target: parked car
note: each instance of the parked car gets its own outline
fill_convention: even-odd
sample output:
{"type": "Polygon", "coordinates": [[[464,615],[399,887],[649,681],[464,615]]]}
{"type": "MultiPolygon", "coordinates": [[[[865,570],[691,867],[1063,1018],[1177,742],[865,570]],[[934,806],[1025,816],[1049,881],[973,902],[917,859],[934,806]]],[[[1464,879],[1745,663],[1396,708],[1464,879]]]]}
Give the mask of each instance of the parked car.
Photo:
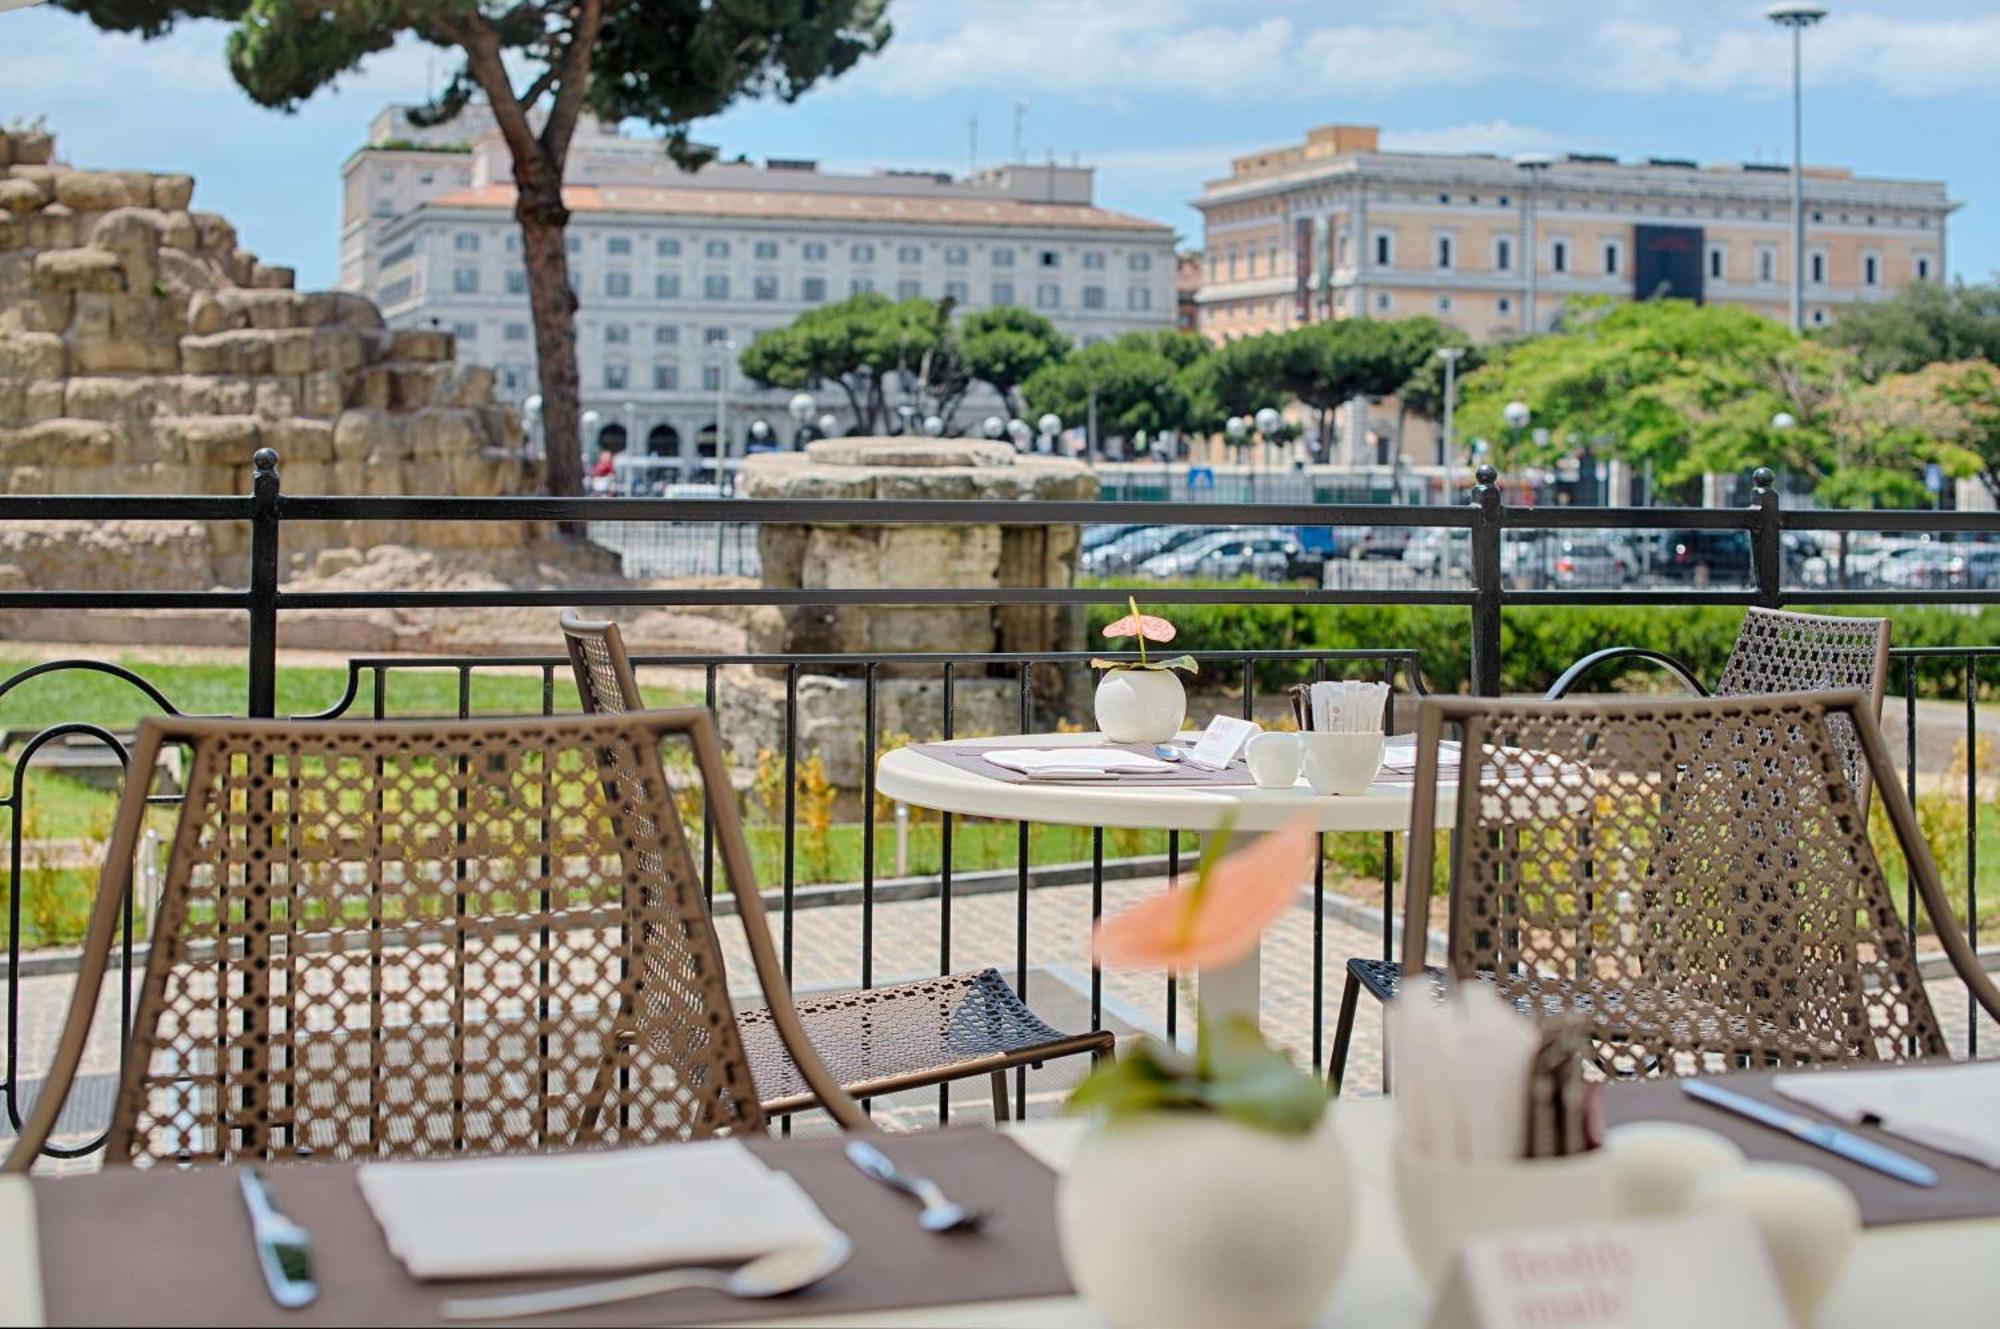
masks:
{"type": "Polygon", "coordinates": [[[1418,575],[1433,576],[1461,572],[1470,565],[1470,532],[1461,528],[1423,528],[1414,531],[1404,546],[1400,556],[1405,567],[1418,575]]]}
{"type": "Polygon", "coordinates": [[[1085,552],[1102,547],[1127,536],[1136,531],[1149,529],[1144,523],[1093,523],[1083,527],[1080,536],[1080,548],[1085,552]]]}
{"type": "Polygon", "coordinates": [[[1297,550],[1296,541],[1281,529],[1251,529],[1221,532],[1149,558],[1138,570],[1142,576],[1165,579],[1191,576],[1222,579],[1251,576],[1275,580],[1284,577],[1297,550]]]}
{"type": "Polygon", "coordinates": [[[1682,529],[1667,532],[1661,543],[1661,558],[1655,569],[1661,576],[1673,579],[1714,583],[1749,582],[1753,574],[1751,539],[1748,530],[1702,530],[1682,529]]]}
{"type": "Polygon", "coordinates": [[[1204,527],[1145,526],[1081,555],[1080,564],[1085,573],[1099,576],[1116,575],[1133,571],[1148,559],[1214,533],[1216,528],[1204,527]]]}
{"type": "Polygon", "coordinates": [[[1349,545],[1349,556],[1356,559],[1400,559],[1418,528],[1403,526],[1378,526],[1361,528],[1349,545]]]}
{"type": "Polygon", "coordinates": [[[1628,578],[1616,551],[1608,541],[1572,538],[1562,540],[1553,552],[1550,577],[1555,586],[1566,589],[1609,589],[1623,585],[1628,578]]]}

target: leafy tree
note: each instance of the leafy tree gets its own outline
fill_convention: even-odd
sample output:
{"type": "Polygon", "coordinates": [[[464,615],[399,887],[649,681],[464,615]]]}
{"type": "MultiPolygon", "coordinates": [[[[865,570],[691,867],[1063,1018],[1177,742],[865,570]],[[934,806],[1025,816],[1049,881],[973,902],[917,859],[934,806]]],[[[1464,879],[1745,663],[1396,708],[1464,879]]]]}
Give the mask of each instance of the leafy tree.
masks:
{"type": "Polygon", "coordinates": [[[959,323],[957,338],[963,363],[970,376],[993,387],[1010,413],[1019,416],[1025,409],[1019,391],[1022,384],[1044,367],[1061,362],[1070,353],[1070,339],[1040,314],[1015,306],[1002,306],[968,313],[959,323]]]}
{"type": "Polygon", "coordinates": [[[1204,340],[1192,333],[1170,332],[1134,332],[1081,348],[1062,361],[1045,365],[1029,378],[1021,390],[1031,413],[1053,412],[1072,425],[1087,420],[1094,392],[1100,434],[1132,438],[1142,431],[1151,435],[1166,430],[1186,431],[1211,427],[1216,413],[1212,396],[1200,370],[1206,357],[1204,340]]]}
{"type": "Polygon", "coordinates": [[[773,387],[806,388],[830,381],[844,392],[861,434],[876,434],[897,417],[890,407],[891,382],[908,374],[926,394],[910,402],[920,417],[931,402],[955,406],[967,383],[948,344],[950,302],[936,303],[918,298],[894,303],[878,293],[864,292],[840,302],[809,309],[788,325],[759,333],[739,355],[739,367],[753,381],[773,387]]]}
{"type": "Polygon", "coordinates": [[[689,126],[748,95],[796,99],[821,78],[836,76],[889,40],[883,0],[345,0],[335,3],[288,0],[57,0],[102,28],[156,37],[184,19],[216,18],[236,23],[227,40],[227,63],[238,84],[260,105],[290,111],[406,34],[456,53],[461,62],[441,94],[415,118],[442,124],[479,96],[490,106],[511,158],[544,407],[547,489],[558,494],[578,492],[581,481],[579,388],[574,318],[564,233],[570,216],[560,190],[572,137],[586,108],[611,121],[639,119],[663,131],[665,150],[689,166],[711,155],[689,143],[689,126]]]}
{"type": "Polygon", "coordinates": [[[2000,285],[1941,284],[1936,282],[1915,282],[1904,287],[1886,302],[1853,306],[1817,336],[1826,342],[1855,352],[1863,373],[1872,380],[1891,374],[1914,372],[1933,362],[1981,359],[2000,364],[2000,285]]]}
{"type": "Polygon", "coordinates": [[[2000,500],[2000,367],[1986,360],[1931,363],[1914,372],[1892,375],[1858,393],[1856,414],[1861,427],[1912,432],[1952,460],[1947,472],[1977,475],[1995,500],[2000,500]]]}
{"type": "Polygon", "coordinates": [[[1379,398],[1393,396],[1443,341],[1447,329],[1431,318],[1402,320],[1340,319],[1233,341],[1217,351],[1211,378],[1219,401],[1230,411],[1239,415],[1294,399],[1318,412],[1320,438],[1330,438],[1332,412],[1356,396],[1379,398]]]}

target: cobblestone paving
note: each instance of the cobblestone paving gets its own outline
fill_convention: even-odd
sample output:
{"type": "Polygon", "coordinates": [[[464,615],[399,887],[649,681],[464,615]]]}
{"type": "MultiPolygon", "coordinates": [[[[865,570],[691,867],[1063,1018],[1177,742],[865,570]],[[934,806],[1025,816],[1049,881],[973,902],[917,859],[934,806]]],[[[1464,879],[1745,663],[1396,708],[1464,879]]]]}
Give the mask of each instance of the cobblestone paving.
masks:
{"type": "MultiPolygon", "coordinates": [[[[1324,933],[1324,1022],[1320,1044],[1314,1046],[1313,914],[1303,907],[1284,915],[1266,936],[1262,952],[1261,1001],[1266,1033],[1300,1057],[1323,1065],[1339,1000],[1343,960],[1354,954],[1380,954],[1380,935],[1327,918],[1324,933]]],[[[1080,1029],[1090,1024],[1090,887],[1037,889],[1027,899],[1027,998],[1043,1017],[1061,1028],[1080,1029]]],[[[794,915],[793,984],[801,994],[855,985],[859,972],[864,918],[859,905],[801,910],[794,915]]],[[[871,917],[873,977],[877,984],[938,973],[941,904],[934,899],[879,904],[871,917]]],[[[1018,896],[1003,893],[955,898],[950,905],[952,969],[996,966],[1013,981],[1016,973],[1018,896]]],[[[85,1140],[104,1122],[116,1073],[119,998],[115,978],[105,991],[67,1123],[82,1131],[63,1138],[85,1140]]],[[[71,991],[69,975],[22,979],[19,1023],[23,1081],[39,1080],[57,1042],[71,991]]],[[[1168,986],[1159,975],[1106,972],[1102,990],[1104,1024],[1120,1033],[1165,1031],[1168,986]]],[[[1348,1063],[1347,1095],[1380,1092],[1380,1010],[1364,998],[1348,1063]]],[[[1030,1116],[1053,1115],[1087,1061],[1072,1059],[1026,1072],[1026,1110],[1030,1116]]],[[[873,1104],[877,1121],[894,1130],[930,1127],[938,1122],[938,1092],[927,1089],[873,1104]]],[[[1934,1000],[1956,1056],[1965,1055],[1967,1011],[1962,988],[1949,979],[1934,985],[1934,1000]]],[[[949,1117],[954,1122],[991,1120],[988,1084],[983,1077],[953,1089],[949,1117]]],[[[730,970],[739,984],[752,972],[740,928],[730,919],[719,926],[730,970]]],[[[1161,887],[1159,881],[1106,882],[1103,907],[1110,912],[1161,887]]],[[[1978,1045],[1981,1056],[2000,1055],[2000,1027],[1981,1015],[1978,1045]]],[[[815,1113],[794,1122],[800,1132],[828,1129],[815,1113]]],[[[0,1141],[13,1132],[0,1120],[0,1141]]],[[[1190,1032],[1183,1010],[1178,1031],[1190,1032]]],[[[86,1159],[64,1170],[95,1165],[86,1159]]]]}

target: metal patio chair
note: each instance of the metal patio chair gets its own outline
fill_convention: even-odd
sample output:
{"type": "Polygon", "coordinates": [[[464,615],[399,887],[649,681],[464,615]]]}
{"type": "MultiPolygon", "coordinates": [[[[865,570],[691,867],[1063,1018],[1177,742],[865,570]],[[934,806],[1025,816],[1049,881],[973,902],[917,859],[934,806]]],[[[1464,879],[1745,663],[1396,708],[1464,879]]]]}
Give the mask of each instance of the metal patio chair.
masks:
{"type": "MultiPolygon", "coordinates": [[[[1664,669],[1697,696],[1740,696],[1847,688],[1861,689],[1870,699],[1871,714],[1879,715],[1888,665],[1890,622],[1887,618],[1815,615],[1751,607],[1747,613],[1712,693],[1689,666],[1668,653],[1641,647],[1614,646],[1588,654],[1565,670],[1545,693],[1546,700],[1565,700],[1591,675],[1618,662],[1639,661],[1664,669]]],[[[1343,1072],[1360,994],[1364,991],[1380,1003],[1393,999],[1403,970],[1395,960],[1356,956],[1348,960],[1329,1071],[1337,1083],[1343,1072]]],[[[1868,774],[1850,725],[1842,715],[1828,719],[1849,776],[1855,782],[1865,808],[1869,799],[1868,774]]]]}
{"type": "Polygon", "coordinates": [[[729,788],[720,745],[704,708],[621,716],[378,722],[150,718],[140,728],[55,1065],[4,1167],[25,1172],[50,1134],[85,1049],[144,820],[149,775],[167,748],[186,747],[191,759],[108,1142],[111,1163],[166,1163],[531,1152],[757,1132],[766,1124],[746,1046],[774,1041],[788,1050],[804,1095],[849,1129],[868,1126],[806,1040],[771,945],[731,799],[714,802],[722,855],[769,1007],[753,1035],[732,1014],[721,954],[665,776],[662,742],[684,737],[703,780],[729,788]]]}
{"type": "MultiPolygon", "coordinates": [[[[1106,1029],[1068,1035],[1037,1017],[996,968],[988,968],[801,999],[794,1002],[809,1039],[848,1095],[867,1098],[988,1075],[996,1121],[1008,1120],[1006,1071],[1023,1065],[1039,1067],[1045,1060],[1087,1054],[1097,1059],[1112,1052],[1116,1037],[1106,1029]]],[[[560,618],[584,710],[595,713],[639,713],[645,706],[616,622],[587,620],[567,610],[560,618]]],[[[765,1012],[749,1009],[737,1017],[766,1113],[776,1115],[810,1105],[810,1095],[784,1041],[776,1037],[765,1012]]],[[[740,828],[725,831],[718,817],[715,833],[741,837],[740,828]]]]}
{"type": "MultiPolygon", "coordinates": [[[[1435,824],[1439,744],[1455,726],[1463,741],[1452,850],[1447,968],[1425,991],[1456,981],[1487,981],[1526,1013],[1584,1018],[1606,1075],[1689,1074],[1752,1066],[1934,1058],[1948,1051],[1868,832],[1864,804],[1833,721],[1844,721],[1863,770],[1873,778],[1912,883],[1952,966],[1987,1014],[2000,1019],[2000,995],[1956,924],[1910,803],[1898,784],[1867,693],[1851,690],[1721,698],[1548,702],[1457,698],[1425,702],[1421,713],[1412,827],[1435,824]]],[[[1426,900],[1415,891],[1406,899],[1405,966],[1422,963],[1426,900]]],[[[1436,837],[1412,836],[1410,880],[1430,880],[1436,837]]]]}

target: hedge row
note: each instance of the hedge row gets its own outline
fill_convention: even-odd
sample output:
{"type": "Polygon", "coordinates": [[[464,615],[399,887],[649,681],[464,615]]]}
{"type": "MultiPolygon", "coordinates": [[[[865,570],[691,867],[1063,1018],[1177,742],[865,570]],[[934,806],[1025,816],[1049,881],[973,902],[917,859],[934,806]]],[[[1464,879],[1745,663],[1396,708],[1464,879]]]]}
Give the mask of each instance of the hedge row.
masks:
{"type": "MultiPolygon", "coordinates": [[[[1155,608],[1179,626],[1176,650],[1248,650],[1405,648],[1417,650],[1429,691],[1457,692],[1469,686],[1469,610],[1456,606],[1174,605],[1155,608]]],[[[1630,645],[1665,651],[1687,662],[1701,678],[1713,680],[1720,672],[1744,614],[1737,607],[1521,606],[1506,609],[1502,625],[1502,687],[1511,694],[1541,692],[1575,659],[1605,646],[1630,645]]],[[[2000,607],[1981,607],[1975,612],[1940,606],[1902,606],[1891,608],[1843,608],[1835,612],[1892,617],[1894,646],[1960,647],[2000,645],[2000,607]]],[[[1963,697],[1963,662],[1948,659],[1922,662],[1917,671],[1919,693],[1926,696],[1963,697]]],[[[1298,678],[1297,667],[1271,662],[1258,667],[1259,687],[1281,686],[1298,678]]],[[[1093,644],[1101,627],[1124,611],[1115,605],[1090,606],[1089,627],[1093,644]]],[[[2000,664],[1981,671],[1982,694],[2000,683],[2000,664]]],[[[1609,670],[1590,684],[1595,691],[1613,687],[1615,676],[1609,670]]],[[[1902,668],[1896,666],[1889,684],[1893,692],[1902,687],[1902,668]]],[[[1203,584],[1220,587],[1261,585],[1248,581],[1203,584]]],[[[1659,674],[1640,665],[1633,676],[1659,674]]],[[[1143,607],[1146,588],[1134,585],[1143,607]]]]}

